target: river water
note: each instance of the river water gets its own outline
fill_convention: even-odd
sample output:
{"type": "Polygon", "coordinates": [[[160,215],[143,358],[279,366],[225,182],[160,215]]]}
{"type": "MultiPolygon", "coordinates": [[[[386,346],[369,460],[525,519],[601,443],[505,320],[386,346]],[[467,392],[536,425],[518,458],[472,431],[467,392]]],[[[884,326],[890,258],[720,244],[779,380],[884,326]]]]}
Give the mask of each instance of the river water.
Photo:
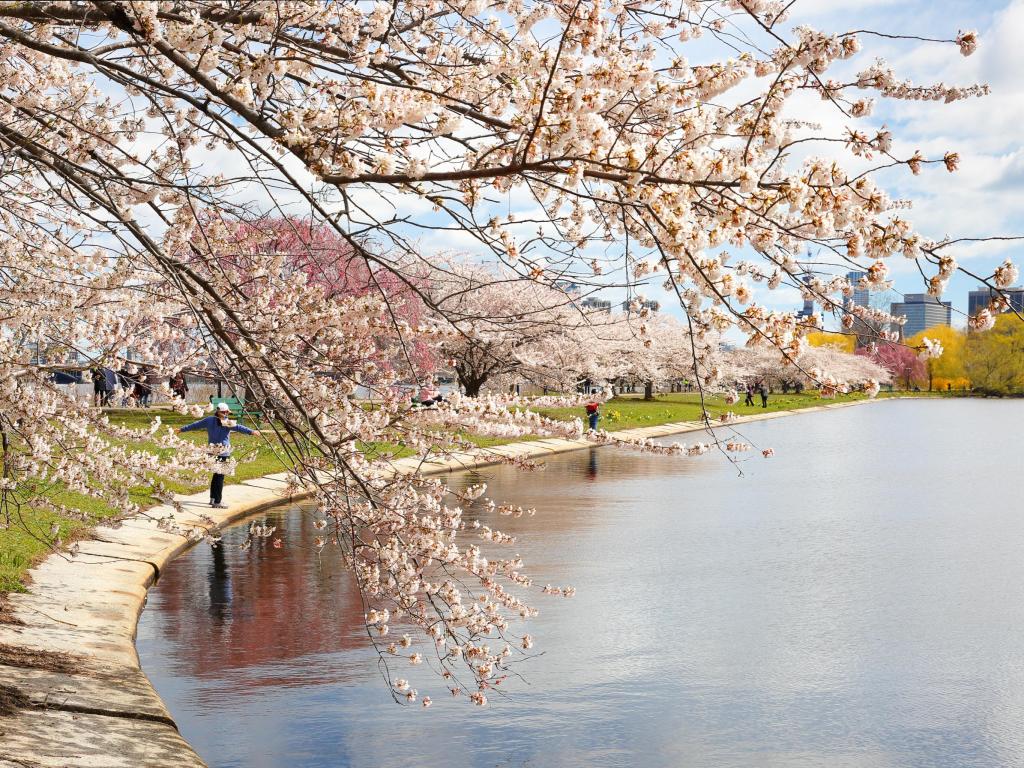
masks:
{"type": "Polygon", "coordinates": [[[519,537],[517,548],[538,583],[574,584],[578,594],[572,599],[536,597],[542,614],[527,627],[543,654],[518,667],[525,678],[481,710],[436,689],[432,708],[400,707],[390,700],[366,640],[353,584],[329,557],[319,561],[306,547],[315,534],[309,517],[291,509],[261,516],[281,529],[286,546],[240,552],[241,528],[230,529],[221,548],[199,546],[171,565],[151,594],[139,626],[138,647],[144,668],[187,738],[211,766],[531,766],[833,766],[1023,766],[1024,756],[1024,517],[1021,513],[1020,437],[1024,432],[1024,402],[894,401],[744,425],[746,438],[777,453],[773,459],[752,458],[736,468],[715,455],[683,460],[605,449],[554,456],[535,474],[500,466],[452,477],[453,486],[486,480],[492,499],[539,507],[536,517],[492,524],[519,537]]]}

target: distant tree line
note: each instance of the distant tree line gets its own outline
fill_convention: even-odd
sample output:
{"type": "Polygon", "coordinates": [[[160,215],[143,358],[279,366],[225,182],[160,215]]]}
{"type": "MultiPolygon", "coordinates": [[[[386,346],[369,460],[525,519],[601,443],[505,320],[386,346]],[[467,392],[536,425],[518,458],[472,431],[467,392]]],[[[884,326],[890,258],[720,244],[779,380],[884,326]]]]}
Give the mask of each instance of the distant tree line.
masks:
{"type": "MultiPolygon", "coordinates": [[[[1024,325],[1012,312],[996,316],[994,326],[987,330],[963,330],[944,325],[930,328],[907,339],[904,344],[880,342],[857,350],[858,354],[869,356],[891,373],[895,386],[905,389],[918,389],[930,391],[968,391],[982,395],[1003,396],[1024,394],[1024,325]],[[942,356],[925,358],[919,354],[926,338],[938,342],[943,348],[942,356]]],[[[812,345],[832,345],[852,351],[856,340],[851,336],[834,333],[811,334],[809,340],[812,345]]]]}

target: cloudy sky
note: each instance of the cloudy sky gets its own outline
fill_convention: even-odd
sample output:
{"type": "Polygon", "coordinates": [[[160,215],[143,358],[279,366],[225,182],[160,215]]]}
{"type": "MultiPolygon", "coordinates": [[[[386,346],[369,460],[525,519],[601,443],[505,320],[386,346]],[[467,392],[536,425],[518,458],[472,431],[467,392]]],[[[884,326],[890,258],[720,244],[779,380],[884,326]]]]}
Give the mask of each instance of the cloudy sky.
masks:
{"type": "MultiPolygon", "coordinates": [[[[793,117],[820,122],[830,136],[842,135],[849,125],[870,134],[885,124],[894,134],[894,156],[909,157],[918,149],[928,158],[940,158],[949,150],[961,154],[961,169],[951,176],[941,164],[927,167],[916,177],[904,166],[876,176],[893,198],[913,200],[913,208],[900,214],[931,239],[1024,235],[1024,152],[1021,147],[1024,134],[1024,0],[797,0],[783,30],[803,24],[834,33],[863,29],[928,38],[953,39],[960,30],[978,30],[982,44],[973,56],[963,58],[955,45],[861,35],[862,53],[829,72],[835,78],[865,68],[876,58],[883,58],[901,76],[923,86],[941,82],[952,85],[989,84],[991,96],[949,104],[877,99],[873,115],[853,122],[813,96],[795,96],[793,117]]],[[[951,251],[965,267],[987,276],[1008,255],[1024,268],[1024,241],[961,245],[951,251]]],[[[414,234],[425,254],[447,249],[479,254],[479,245],[463,233],[418,231],[414,234]]],[[[915,263],[895,256],[889,261],[898,294],[924,291],[915,263]]],[[[967,312],[967,292],[978,285],[974,279],[959,275],[952,280],[945,297],[959,313],[967,312]]],[[[798,292],[793,288],[759,294],[758,299],[773,308],[794,309],[802,304],[798,292]]],[[[404,215],[431,220],[428,204],[405,195],[399,201],[404,215]]],[[[534,202],[513,192],[507,210],[535,209],[534,202]]],[[[858,167],[846,151],[831,149],[849,170],[858,167]]],[[[701,42],[683,51],[696,64],[701,58],[701,42]]],[[[670,299],[657,287],[651,286],[649,296],[670,299]]],[[[619,301],[624,295],[607,291],[607,298],[619,301]]],[[[954,324],[963,324],[963,316],[954,315],[954,324]]]]}
{"type": "MultiPolygon", "coordinates": [[[[928,167],[916,178],[903,167],[879,177],[894,197],[912,199],[915,205],[905,216],[923,233],[933,238],[1024,234],[1024,151],[1024,0],[805,0],[797,3],[791,23],[806,23],[832,31],[863,28],[929,37],[951,38],[960,30],[978,29],[982,43],[975,55],[965,58],[947,45],[889,41],[863,36],[864,49],[858,59],[865,62],[876,56],[884,57],[900,75],[922,84],[939,81],[960,86],[980,82],[990,85],[991,96],[950,104],[879,100],[869,125],[886,123],[894,133],[896,154],[905,157],[918,148],[928,157],[942,156],[946,151],[958,151],[962,159],[960,171],[950,177],[941,166],[928,167]]],[[[965,267],[986,275],[1007,255],[1017,260],[1024,250],[1024,241],[959,247],[953,252],[965,267]]],[[[899,292],[921,291],[921,281],[910,261],[891,260],[899,292]]],[[[977,281],[960,275],[951,282],[946,297],[955,308],[966,312],[966,297],[977,281]]]]}
{"type": "MultiPolygon", "coordinates": [[[[802,0],[795,5],[789,27],[804,23],[828,31],[866,29],[932,38],[952,38],[961,30],[978,30],[982,44],[972,57],[962,57],[954,46],[914,41],[891,41],[867,35],[861,36],[864,48],[851,64],[859,69],[877,57],[884,58],[900,75],[922,85],[941,82],[951,85],[989,84],[991,96],[949,104],[878,99],[872,117],[858,122],[858,127],[888,126],[894,135],[894,154],[904,158],[918,149],[927,157],[940,157],[949,150],[961,155],[961,170],[950,176],[942,166],[928,166],[915,178],[905,166],[877,176],[894,198],[913,200],[913,208],[903,214],[921,232],[932,239],[1024,234],[1024,153],[1021,148],[1024,123],[1024,0],[802,0]]],[[[1024,241],[965,245],[951,251],[965,267],[987,276],[1006,255],[1016,258],[1024,251],[1024,241]]],[[[912,262],[895,257],[890,263],[898,293],[923,291],[921,278],[912,262]]],[[[966,313],[967,292],[978,285],[974,280],[960,274],[951,281],[944,299],[952,301],[954,309],[966,313]]],[[[834,123],[836,114],[822,112],[822,120],[834,123]]],[[[963,318],[954,318],[954,324],[963,324],[963,318]]]]}
{"type": "MultiPolygon", "coordinates": [[[[913,208],[901,212],[923,235],[932,239],[1024,235],[1024,52],[1024,0],[798,0],[784,26],[787,30],[803,23],[828,32],[868,30],[929,38],[952,39],[962,30],[978,30],[982,44],[972,57],[963,57],[955,45],[861,35],[863,51],[851,61],[839,64],[829,75],[835,77],[865,68],[876,58],[883,58],[899,75],[923,86],[941,82],[951,85],[989,84],[992,95],[949,104],[878,99],[872,116],[856,121],[848,120],[815,97],[793,99],[794,116],[821,123],[829,135],[842,135],[850,125],[870,134],[885,124],[894,134],[894,155],[907,158],[919,149],[926,158],[941,158],[948,150],[961,154],[961,169],[951,176],[942,165],[926,166],[920,176],[913,176],[906,166],[876,176],[893,198],[913,200],[913,208]]],[[[951,251],[966,268],[987,276],[1003,258],[1024,256],[1024,241],[962,245],[951,251]]],[[[914,263],[897,256],[889,261],[896,294],[923,292],[923,281],[914,263]]],[[[976,280],[957,274],[943,299],[953,301],[955,325],[963,325],[968,291],[978,286],[976,280]]],[[[795,288],[759,292],[758,300],[778,310],[798,308],[802,302],[795,288]]],[[[670,305],[675,301],[653,285],[647,293],[670,305]]],[[[859,166],[844,150],[838,157],[849,170],[859,166]]]]}

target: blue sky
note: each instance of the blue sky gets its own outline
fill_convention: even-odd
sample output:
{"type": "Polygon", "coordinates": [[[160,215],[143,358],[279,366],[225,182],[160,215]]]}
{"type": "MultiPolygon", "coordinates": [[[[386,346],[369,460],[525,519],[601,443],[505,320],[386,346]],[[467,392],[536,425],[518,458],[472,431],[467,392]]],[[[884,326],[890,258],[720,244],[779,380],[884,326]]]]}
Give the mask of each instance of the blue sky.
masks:
{"type": "MultiPolygon", "coordinates": [[[[814,0],[797,4],[793,22],[806,13],[808,22],[836,30],[855,26],[930,37],[953,37],[959,30],[976,29],[981,34],[981,47],[972,57],[964,58],[948,47],[924,43],[893,43],[864,37],[865,49],[858,58],[867,61],[877,55],[886,58],[899,73],[920,83],[942,81],[948,84],[988,83],[992,95],[951,105],[879,100],[868,125],[888,124],[895,136],[898,155],[920,149],[930,157],[948,150],[961,154],[961,170],[950,176],[940,167],[927,168],[916,178],[903,168],[880,176],[894,197],[913,199],[916,205],[905,214],[927,237],[977,237],[1024,234],[1021,212],[1024,201],[1024,162],[1020,128],[1024,123],[1024,48],[1021,43],[1024,26],[1024,2],[945,0],[930,2],[889,1],[833,2],[814,0]]],[[[963,265],[986,275],[1007,255],[1017,260],[1024,244],[1005,243],[956,248],[953,252],[963,265]]],[[[891,265],[896,275],[896,290],[913,293],[923,288],[912,263],[893,259],[891,265]]],[[[951,281],[945,299],[953,301],[954,309],[966,311],[966,293],[977,285],[975,280],[959,275],[951,281]]]]}
{"type": "MultiPolygon", "coordinates": [[[[802,23],[830,32],[866,29],[925,37],[954,38],[960,30],[978,30],[982,44],[973,56],[964,58],[955,46],[915,41],[891,41],[862,34],[863,51],[844,66],[849,73],[864,68],[876,58],[883,58],[902,76],[925,86],[939,81],[963,86],[983,81],[991,87],[991,96],[950,104],[877,99],[874,114],[858,121],[841,119],[832,111],[809,102],[799,116],[821,122],[835,133],[850,125],[868,132],[885,124],[894,132],[894,155],[908,157],[918,148],[928,157],[941,157],[947,151],[957,151],[962,158],[960,171],[951,175],[941,166],[928,166],[915,178],[905,166],[877,177],[893,198],[914,200],[913,208],[900,214],[931,239],[1024,234],[1024,152],[1020,149],[1024,115],[1024,2],[948,0],[799,0],[784,25],[787,30],[802,23]]],[[[1024,242],[960,246],[951,251],[964,266],[987,276],[1002,259],[1024,253],[1024,242]]],[[[915,264],[897,256],[889,261],[898,294],[925,290],[915,264]]],[[[959,275],[952,280],[944,299],[952,301],[955,310],[966,312],[968,291],[977,286],[974,279],[959,275]]],[[[794,289],[760,293],[759,300],[778,309],[799,308],[800,300],[794,289]]],[[[659,289],[653,287],[648,294],[672,300],[659,289]]],[[[850,155],[840,151],[837,156],[849,167],[850,155]]],[[[954,317],[954,324],[963,324],[963,317],[954,317]]]]}
{"type": "MultiPolygon", "coordinates": [[[[851,64],[859,68],[877,56],[886,59],[900,75],[922,84],[940,81],[961,86],[983,81],[992,88],[989,96],[948,105],[878,99],[873,116],[859,123],[867,128],[886,124],[894,132],[896,155],[905,157],[918,148],[927,156],[941,156],[946,151],[957,151],[962,158],[960,171],[950,176],[941,166],[928,167],[916,178],[904,167],[878,176],[893,197],[913,199],[914,207],[903,214],[925,235],[934,239],[1024,234],[1021,211],[1024,200],[1024,163],[1020,128],[1024,123],[1024,47],[1024,2],[1000,0],[934,0],[930,1],[862,0],[847,3],[833,0],[805,0],[796,4],[790,24],[807,23],[822,29],[838,31],[861,28],[928,37],[951,38],[961,30],[976,29],[981,35],[981,45],[975,55],[965,58],[950,46],[910,41],[893,42],[862,35],[864,49],[851,64]]],[[[988,274],[1006,256],[1017,257],[1024,249],[1024,244],[1006,243],[958,247],[952,251],[961,263],[979,273],[988,274]]],[[[890,260],[897,292],[920,292],[924,287],[913,263],[897,258],[890,260]]],[[[959,275],[951,281],[944,299],[952,301],[955,310],[966,311],[967,292],[977,286],[974,279],[959,275]]]]}

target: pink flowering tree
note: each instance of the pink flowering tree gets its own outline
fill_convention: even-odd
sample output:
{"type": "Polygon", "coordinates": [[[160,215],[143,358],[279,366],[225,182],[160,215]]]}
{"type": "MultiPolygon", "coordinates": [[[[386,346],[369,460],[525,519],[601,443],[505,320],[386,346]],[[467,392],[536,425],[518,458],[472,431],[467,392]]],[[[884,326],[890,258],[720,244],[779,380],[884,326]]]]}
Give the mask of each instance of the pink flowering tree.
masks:
{"type": "MultiPolygon", "coordinates": [[[[277,270],[284,279],[302,279],[307,286],[320,290],[328,301],[350,298],[367,298],[383,307],[391,321],[391,329],[382,329],[376,365],[404,378],[417,380],[434,373],[437,361],[434,346],[420,334],[409,332],[423,323],[426,308],[420,296],[425,279],[416,280],[415,270],[410,270],[403,280],[394,271],[380,268],[364,256],[365,251],[357,251],[330,225],[310,219],[291,217],[248,218],[236,221],[223,218],[217,220],[211,215],[202,219],[202,226],[193,237],[194,242],[208,237],[208,233],[226,228],[233,238],[223,238],[217,252],[219,267],[237,276],[235,289],[246,296],[265,289],[260,283],[269,269],[277,270]]],[[[371,376],[358,380],[373,392],[376,377],[371,376]]],[[[366,370],[355,364],[351,374],[367,374],[366,370]]]]}
{"type": "Polygon", "coordinates": [[[588,379],[626,384],[641,384],[646,399],[651,399],[656,388],[677,381],[685,380],[696,383],[699,389],[713,391],[721,387],[718,368],[720,340],[716,335],[702,335],[700,339],[695,338],[685,323],[672,316],[640,310],[604,318],[602,324],[592,324],[579,334],[587,354],[583,357],[588,379]]]}
{"type": "Polygon", "coordinates": [[[892,379],[908,390],[915,384],[927,380],[926,358],[910,347],[890,342],[883,342],[859,349],[856,354],[869,358],[889,372],[892,379]]]}
{"type": "Polygon", "coordinates": [[[510,270],[498,272],[446,258],[425,276],[435,319],[444,332],[438,340],[438,353],[453,371],[466,395],[476,397],[488,383],[503,388],[510,381],[521,381],[558,391],[574,391],[577,381],[579,345],[578,329],[585,324],[582,315],[561,291],[518,276],[510,270]]]}
{"type": "MultiPolygon", "coordinates": [[[[677,298],[686,322],[695,376],[709,379],[713,340],[730,329],[794,362],[813,323],[767,307],[761,293],[794,284],[843,318],[863,312],[845,301],[854,288],[840,273],[802,283],[801,253],[818,249],[866,272],[865,288],[888,286],[888,259],[914,259],[933,292],[957,271],[956,242],[914,230],[876,180],[881,168],[938,174],[957,170],[958,155],[900,154],[889,131],[869,124],[873,98],[951,101],[985,94],[982,85],[911,84],[861,46],[877,39],[865,31],[784,30],[787,3],[776,0],[697,0],[680,4],[514,2],[277,3],[98,1],[0,3],[0,155],[5,160],[0,201],[0,435],[3,454],[0,502],[7,511],[45,503],[35,489],[44,481],[106,496],[126,514],[134,510],[121,488],[205,462],[156,423],[152,434],[177,456],[158,460],[125,450],[134,434],[114,431],[101,414],[57,387],[31,348],[61,349],[117,366],[130,342],[158,370],[208,366],[236,384],[268,415],[293,466],[291,484],[312,492],[322,539],[352,570],[367,606],[366,620],[397,700],[418,700],[398,661],[412,669],[429,657],[444,686],[482,704],[510,661],[533,644],[519,622],[533,615],[530,580],[503,533],[466,526],[462,507],[440,480],[395,477],[387,459],[360,453],[360,444],[400,440],[421,456],[458,446],[459,429],[499,435],[579,433],[578,426],[549,423],[508,397],[460,398],[427,417],[409,412],[405,399],[386,395],[370,410],[355,399],[357,381],[371,380],[386,394],[400,375],[389,364],[413,344],[436,342],[474,322],[475,315],[423,286],[424,240],[470,244],[522,281],[549,290],[567,280],[585,288],[659,281],[677,298]],[[424,303],[424,322],[402,317],[387,299],[394,291],[335,291],[319,272],[322,245],[361,264],[358,278],[400,284],[424,303]],[[239,221],[317,221],[311,232],[288,240],[289,261],[264,246],[239,248],[239,221]],[[835,120],[802,120],[795,95],[818,95],[835,120]],[[833,73],[835,63],[850,60],[853,77],[833,73]],[[688,41],[702,36],[697,64],[688,41]]],[[[1000,294],[1017,276],[1011,263],[977,276],[1000,294]]],[[[976,35],[967,31],[943,41],[967,56],[977,47],[976,35]]],[[[501,311],[506,327],[536,322],[532,312],[501,311]]],[[[900,30],[882,30],[889,46],[900,44],[900,30]]]]}

